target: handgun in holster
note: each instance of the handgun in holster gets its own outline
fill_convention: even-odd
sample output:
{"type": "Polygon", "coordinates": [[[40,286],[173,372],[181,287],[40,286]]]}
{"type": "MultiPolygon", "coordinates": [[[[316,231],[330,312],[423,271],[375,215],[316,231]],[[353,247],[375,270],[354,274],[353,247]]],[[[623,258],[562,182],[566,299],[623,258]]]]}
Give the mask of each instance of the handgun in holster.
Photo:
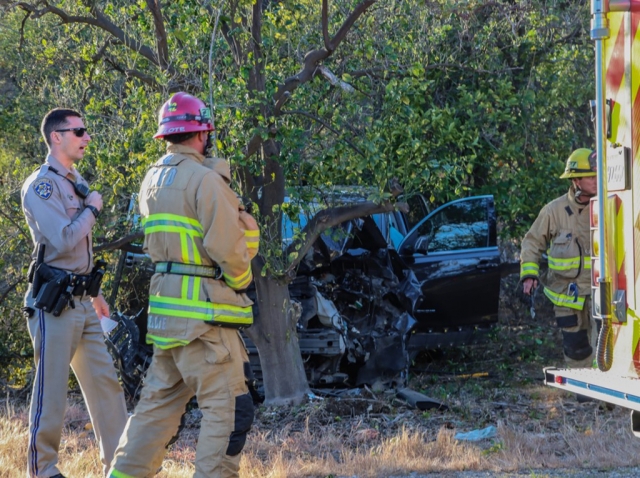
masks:
{"type": "Polygon", "coordinates": [[[107,263],[103,260],[97,260],[92,270],[90,277],[90,281],[86,289],[88,295],[92,297],[97,297],[99,294],[102,280],[106,271],[106,267],[107,263]]]}
{"type": "MultiPolygon", "coordinates": [[[[57,312],[54,316],[59,316],[68,301],[64,302],[63,298],[69,289],[71,281],[72,275],[64,271],[50,267],[46,263],[41,263],[36,267],[34,278],[34,283],[38,280],[39,285],[34,307],[50,313],[57,312]]],[[[69,298],[73,297],[69,294],[69,298]]],[[[74,290],[72,285],[71,290],[74,290]]]]}
{"type": "Polygon", "coordinates": [[[59,298],[52,312],[52,314],[57,318],[68,305],[74,309],[75,305],[73,298],[73,292],[77,284],[77,276],[74,274],[68,274],[68,278],[67,284],[59,298]]]}

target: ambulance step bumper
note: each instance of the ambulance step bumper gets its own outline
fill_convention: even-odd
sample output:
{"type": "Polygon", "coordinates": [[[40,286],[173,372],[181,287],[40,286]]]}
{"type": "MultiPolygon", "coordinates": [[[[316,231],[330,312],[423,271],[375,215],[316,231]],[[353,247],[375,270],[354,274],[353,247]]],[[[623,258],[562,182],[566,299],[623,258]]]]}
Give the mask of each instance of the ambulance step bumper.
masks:
{"type": "Polygon", "coordinates": [[[545,384],[559,389],[589,397],[640,412],[640,378],[624,377],[611,372],[605,372],[595,369],[561,369],[553,367],[544,368],[545,384]]]}

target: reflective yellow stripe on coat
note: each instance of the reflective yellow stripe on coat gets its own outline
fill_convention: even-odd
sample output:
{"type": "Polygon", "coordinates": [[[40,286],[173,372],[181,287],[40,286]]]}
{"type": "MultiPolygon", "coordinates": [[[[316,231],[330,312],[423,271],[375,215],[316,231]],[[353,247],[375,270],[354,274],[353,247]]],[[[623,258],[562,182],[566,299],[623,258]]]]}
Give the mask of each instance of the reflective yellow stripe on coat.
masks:
{"type": "Polygon", "coordinates": [[[189,341],[180,339],[160,337],[147,333],[146,338],[146,343],[157,347],[161,349],[168,349],[180,346],[188,345],[189,341]]]}
{"type": "MultiPolygon", "coordinates": [[[[180,297],[149,296],[149,315],[155,315],[209,321],[222,325],[233,327],[241,327],[250,326],[253,322],[252,308],[199,300],[202,277],[183,275],[180,297]]],[[[203,265],[202,260],[195,243],[196,238],[203,238],[203,228],[197,220],[186,216],[162,213],[149,215],[142,220],[145,235],[156,233],[172,233],[179,234],[182,254],[182,262],[186,264],[203,265]]],[[[223,273],[224,280],[231,288],[239,290],[247,288],[253,279],[250,266],[246,272],[237,277],[233,277],[223,273]]],[[[157,337],[147,333],[147,343],[152,343],[161,348],[169,348],[186,345],[187,341],[157,337]]]]}
{"type": "Polygon", "coordinates": [[[557,293],[545,287],[544,293],[549,299],[553,304],[559,307],[563,307],[570,308],[578,310],[582,310],[584,306],[585,298],[584,296],[570,296],[565,294],[557,293]]]}
{"type": "Polygon", "coordinates": [[[538,277],[539,273],[539,266],[537,263],[531,262],[527,262],[529,263],[525,263],[521,264],[521,269],[520,276],[521,278],[526,277],[531,277],[533,276],[538,277]]]}
{"type": "Polygon", "coordinates": [[[258,230],[245,230],[245,236],[246,244],[249,254],[252,258],[256,256],[258,251],[260,234],[258,230]]]}
{"type": "Polygon", "coordinates": [[[201,301],[193,299],[186,299],[167,297],[151,296],[149,299],[149,313],[155,315],[159,315],[179,317],[207,321],[213,320],[219,323],[232,323],[241,326],[251,325],[252,321],[252,311],[251,307],[245,307],[201,301]]]}
{"type": "Polygon", "coordinates": [[[570,258],[556,258],[549,256],[548,258],[549,264],[549,268],[553,270],[561,271],[576,270],[580,269],[581,265],[585,269],[591,269],[591,263],[589,259],[580,257],[581,256],[570,258]]]}
{"type": "Polygon", "coordinates": [[[162,214],[153,214],[142,219],[142,224],[145,235],[159,232],[166,233],[174,233],[179,234],[181,247],[182,262],[188,264],[202,265],[200,254],[195,244],[195,238],[204,238],[203,226],[195,219],[189,217],[172,214],[160,213],[162,214]]]}
{"type": "Polygon", "coordinates": [[[109,478],[137,478],[135,477],[118,471],[114,469],[113,468],[110,474],[109,473],[109,478]]]}
{"type": "Polygon", "coordinates": [[[237,277],[232,277],[225,273],[222,274],[226,284],[233,289],[238,290],[246,289],[250,284],[253,278],[252,273],[250,265],[246,272],[237,277]]]}

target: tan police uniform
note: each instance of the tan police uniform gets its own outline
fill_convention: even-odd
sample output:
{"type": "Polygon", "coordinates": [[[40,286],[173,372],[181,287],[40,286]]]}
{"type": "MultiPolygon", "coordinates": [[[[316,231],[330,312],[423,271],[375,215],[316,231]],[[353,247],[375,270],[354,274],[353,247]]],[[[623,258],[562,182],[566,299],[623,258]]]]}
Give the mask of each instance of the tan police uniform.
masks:
{"type": "MultiPolygon", "coordinates": [[[[70,365],[79,382],[100,448],[100,456],[106,473],[127,420],[125,399],[111,358],[105,345],[99,320],[87,295],[74,297],[75,309],[67,308],[57,317],[37,309],[28,320],[28,328],[33,343],[36,374],[31,398],[27,477],[48,477],[58,474],[58,454],[65,411],[70,365]]],[[[76,193],[70,179],[86,184],[76,169],[68,170],[55,158],[49,154],[44,165],[26,179],[21,192],[23,209],[34,243],[45,245],[44,262],[50,266],[78,274],[89,274],[93,266],[91,230],[96,221],[90,209],[85,208],[82,200],[76,193]]],[[[34,300],[30,287],[25,297],[25,307],[33,307],[34,300]]]]}
{"type": "Polygon", "coordinates": [[[543,207],[534,223],[523,239],[521,249],[521,280],[531,278],[539,280],[539,263],[543,252],[547,252],[549,269],[544,282],[544,293],[553,304],[558,327],[562,329],[565,362],[571,367],[592,367],[597,340],[597,327],[592,316],[591,291],[591,250],[589,206],[575,201],[575,189],[573,184],[568,193],[556,199],[543,207]]]}
{"type": "Polygon", "coordinates": [[[110,476],[114,478],[146,477],[154,474],[161,465],[166,445],[176,432],[187,402],[195,394],[203,415],[196,453],[195,477],[220,478],[237,477],[241,452],[253,419],[253,404],[246,383],[248,357],[238,329],[252,324],[252,303],[243,291],[252,281],[250,260],[257,253],[259,238],[257,228],[250,229],[240,218],[241,204],[236,194],[230,189],[228,164],[221,160],[203,165],[204,156],[192,148],[180,145],[168,145],[167,154],[149,170],[142,184],[139,198],[145,236],[144,248],[156,265],[156,274],[151,278],[147,342],[154,344],[154,355],[144,383],[140,400],[120,442],[110,476]],[[217,277],[205,277],[208,270],[212,276],[216,267],[220,269],[217,277]]]}

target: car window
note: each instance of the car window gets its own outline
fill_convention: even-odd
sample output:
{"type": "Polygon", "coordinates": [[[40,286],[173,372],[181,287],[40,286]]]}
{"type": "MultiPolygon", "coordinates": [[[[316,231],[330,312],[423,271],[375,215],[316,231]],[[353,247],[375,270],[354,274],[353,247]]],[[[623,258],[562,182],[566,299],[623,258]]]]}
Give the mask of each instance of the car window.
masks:
{"type": "Polygon", "coordinates": [[[398,223],[398,220],[402,217],[401,213],[394,211],[389,212],[384,215],[387,218],[388,224],[386,231],[384,229],[382,230],[385,235],[385,239],[393,248],[397,249],[404,238],[403,230],[405,230],[405,226],[398,223]]]}
{"type": "Polygon", "coordinates": [[[493,246],[488,215],[487,198],[473,198],[465,200],[456,201],[442,207],[417,228],[417,237],[414,250],[429,253],[480,248],[493,246]]]}
{"type": "Polygon", "coordinates": [[[308,221],[307,215],[303,212],[299,212],[301,213],[297,216],[297,222],[292,221],[291,217],[287,214],[283,214],[282,221],[282,225],[283,231],[282,236],[284,245],[287,245],[291,242],[296,232],[298,232],[304,228],[308,221]]]}
{"type": "Polygon", "coordinates": [[[409,212],[405,216],[407,224],[407,230],[414,228],[418,223],[428,215],[429,211],[425,198],[421,195],[410,196],[406,201],[409,207],[409,212]]]}
{"type": "Polygon", "coordinates": [[[388,241],[387,232],[388,226],[392,224],[389,221],[390,219],[387,214],[379,213],[381,214],[377,214],[371,215],[376,225],[385,238],[388,241]]]}
{"type": "Polygon", "coordinates": [[[372,215],[373,220],[380,231],[385,241],[393,247],[397,248],[404,237],[404,235],[401,231],[401,226],[397,224],[398,219],[396,216],[397,212],[393,211],[382,213],[372,215]]]}
{"type": "Polygon", "coordinates": [[[303,208],[298,202],[292,201],[289,197],[285,197],[283,208],[282,223],[282,239],[285,246],[289,245],[292,241],[296,233],[298,233],[304,228],[314,215],[322,209],[322,206],[316,202],[307,203],[303,208]]]}

